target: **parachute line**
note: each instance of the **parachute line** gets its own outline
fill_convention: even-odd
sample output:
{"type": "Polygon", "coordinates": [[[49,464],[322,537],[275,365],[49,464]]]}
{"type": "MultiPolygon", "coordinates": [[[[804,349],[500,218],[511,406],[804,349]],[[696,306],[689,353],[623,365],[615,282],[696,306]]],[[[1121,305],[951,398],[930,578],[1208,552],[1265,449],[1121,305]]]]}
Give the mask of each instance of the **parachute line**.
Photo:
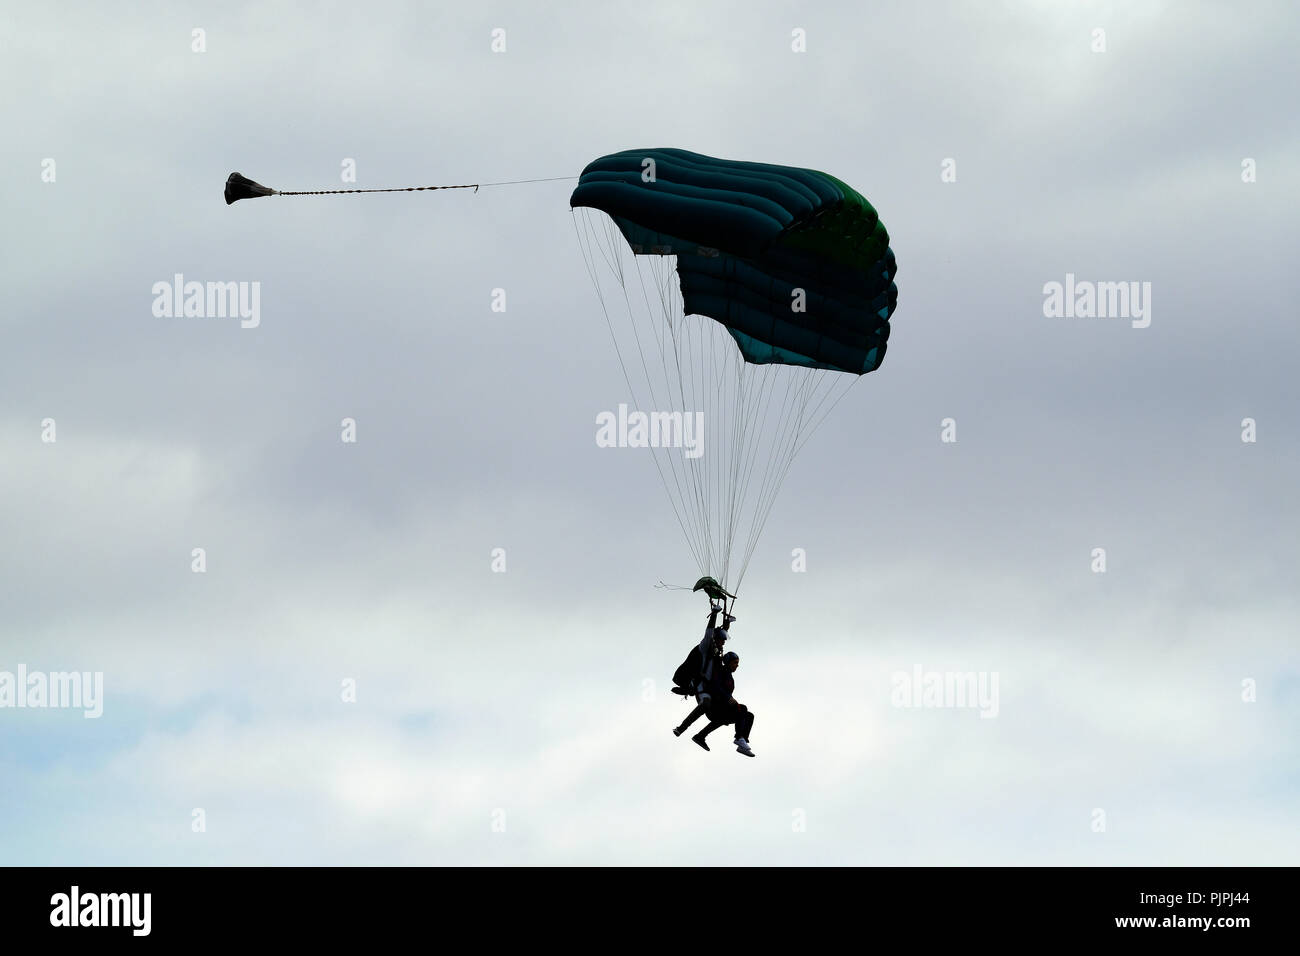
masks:
{"type": "Polygon", "coordinates": [[[809,438],[860,377],[833,369],[747,362],[726,326],[710,317],[686,313],[677,271],[678,257],[670,254],[635,254],[614,220],[597,209],[573,208],[575,233],[636,411],[701,416],[704,423],[703,455],[691,459],[683,450],[651,442],[647,450],[701,575],[715,577],[728,591],[738,592],[792,463],[809,438]]]}

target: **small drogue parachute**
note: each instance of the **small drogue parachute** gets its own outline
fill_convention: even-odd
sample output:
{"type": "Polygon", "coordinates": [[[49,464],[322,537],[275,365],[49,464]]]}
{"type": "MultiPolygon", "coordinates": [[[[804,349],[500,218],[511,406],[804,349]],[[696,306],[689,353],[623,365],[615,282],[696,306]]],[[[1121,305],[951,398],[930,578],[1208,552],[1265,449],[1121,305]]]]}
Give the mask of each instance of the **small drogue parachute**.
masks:
{"type": "Polygon", "coordinates": [[[224,196],[226,204],[230,205],[242,199],[265,197],[278,194],[277,190],[267,187],[248,178],[237,172],[232,172],[225,183],[224,196]]]}
{"type": "Polygon", "coordinates": [[[898,298],[896,260],[878,213],[862,195],[837,178],[815,170],[718,159],[679,149],[657,148],[624,151],[599,158],[585,168],[571,197],[579,240],[634,399],[649,416],[649,448],[701,573],[727,594],[737,591],[790,464],[807,438],[858,377],[881,367],[898,298]],[[700,442],[696,455],[653,434],[656,414],[660,425],[681,421],[678,437],[700,442]],[[702,423],[704,436],[682,434],[702,423]]]}

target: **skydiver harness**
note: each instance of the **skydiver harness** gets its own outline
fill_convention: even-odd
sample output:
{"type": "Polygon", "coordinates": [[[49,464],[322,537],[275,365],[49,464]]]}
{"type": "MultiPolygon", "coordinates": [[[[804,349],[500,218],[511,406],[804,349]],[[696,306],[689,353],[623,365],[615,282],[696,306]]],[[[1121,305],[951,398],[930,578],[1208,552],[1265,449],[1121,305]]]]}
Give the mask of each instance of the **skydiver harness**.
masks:
{"type": "Polygon", "coordinates": [[[673,692],[688,699],[701,694],[707,671],[712,675],[711,664],[721,664],[722,653],[715,633],[719,630],[725,631],[735,618],[729,613],[737,597],[721,587],[716,580],[710,577],[705,577],[698,580],[692,591],[703,590],[710,599],[720,603],[721,607],[711,612],[710,621],[715,621],[719,609],[723,616],[722,628],[710,625],[710,635],[714,640],[706,654],[698,645],[693,647],[687,657],[673,674],[673,692]]]}

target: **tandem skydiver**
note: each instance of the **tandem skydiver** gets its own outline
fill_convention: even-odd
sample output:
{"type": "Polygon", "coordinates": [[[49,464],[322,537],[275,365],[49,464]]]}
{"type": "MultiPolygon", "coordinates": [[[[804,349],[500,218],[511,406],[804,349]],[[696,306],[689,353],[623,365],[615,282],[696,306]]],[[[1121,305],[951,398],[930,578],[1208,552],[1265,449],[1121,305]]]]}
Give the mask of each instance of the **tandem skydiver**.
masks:
{"type": "Polygon", "coordinates": [[[755,716],[745,706],[736,701],[733,695],[735,684],[732,675],[739,666],[740,658],[735,652],[727,652],[723,657],[721,667],[715,667],[712,672],[713,676],[704,683],[705,693],[709,701],[706,710],[710,723],[703,730],[690,739],[708,751],[705,738],[720,726],[732,723],[736,724],[735,743],[738,752],[750,757],[755,756],[748,742],[755,716]]]}
{"type": "Polygon", "coordinates": [[[690,725],[707,711],[710,698],[704,690],[704,684],[721,665],[725,642],[729,636],[727,626],[736,618],[724,614],[724,627],[717,627],[718,614],[724,613],[721,604],[712,601],[708,622],[704,636],[698,646],[693,648],[674,674],[675,692],[685,696],[694,695],[698,704],[682,723],[673,730],[674,734],[679,737],[690,725]]]}
{"type": "MultiPolygon", "coordinates": [[[[713,601],[704,637],[698,646],[694,648],[674,675],[675,691],[683,695],[694,694],[698,704],[681,724],[672,730],[677,737],[702,715],[709,714],[711,720],[733,714],[735,704],[730,695],[735,683],[729,674],[738,666],[739,658],[734,654],[723,655],[724,645],[729,636],[728,628],[736,619],[733,615],[727,614],[719,603],[713,601]],[[716,627],[719,613],[723,614],[723,627],[716,627]],[[734,664],[728,665],[725,658],[734,658],[734,664]],[[718,700],[719,690],[725,690],[725,694],[718,700]]],[[[740,722],[734,715],[730,720],[721,719],[691,739],[705,750],[710,750],[703,737],[723,723],[740,722]]],[[[752,725],[752,714],[747,726],[752,725]]]]}

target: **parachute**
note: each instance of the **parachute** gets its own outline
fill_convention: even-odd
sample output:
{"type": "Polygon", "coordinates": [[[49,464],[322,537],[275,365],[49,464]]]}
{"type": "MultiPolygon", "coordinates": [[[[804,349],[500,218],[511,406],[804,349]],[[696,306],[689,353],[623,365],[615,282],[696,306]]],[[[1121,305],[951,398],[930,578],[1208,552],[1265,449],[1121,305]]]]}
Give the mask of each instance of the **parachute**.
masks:
{"type": "Polygon", "coordinates": [[[897,302],[896,263],[885,227],[868,201],[839,179],[814,170],[717,159],[679,149],[628,150],[597,159],[585,168],[570,200],[579,241],[634,401],[650,422],[648,447],[700,571],[719,591],[737,592],[790,464],[815,429],[859,377],[880,367],[897,302]],[[683,435],[700,443],[682,452],[683,435]]]}
{"type": "Polygon", "coordinates": [[[735,595],[727,591],[711,576],[700,577],[692,588],[693,592],[703,591],[713,601],[722,602],[729,598],[735,600],[735,595]]]}

